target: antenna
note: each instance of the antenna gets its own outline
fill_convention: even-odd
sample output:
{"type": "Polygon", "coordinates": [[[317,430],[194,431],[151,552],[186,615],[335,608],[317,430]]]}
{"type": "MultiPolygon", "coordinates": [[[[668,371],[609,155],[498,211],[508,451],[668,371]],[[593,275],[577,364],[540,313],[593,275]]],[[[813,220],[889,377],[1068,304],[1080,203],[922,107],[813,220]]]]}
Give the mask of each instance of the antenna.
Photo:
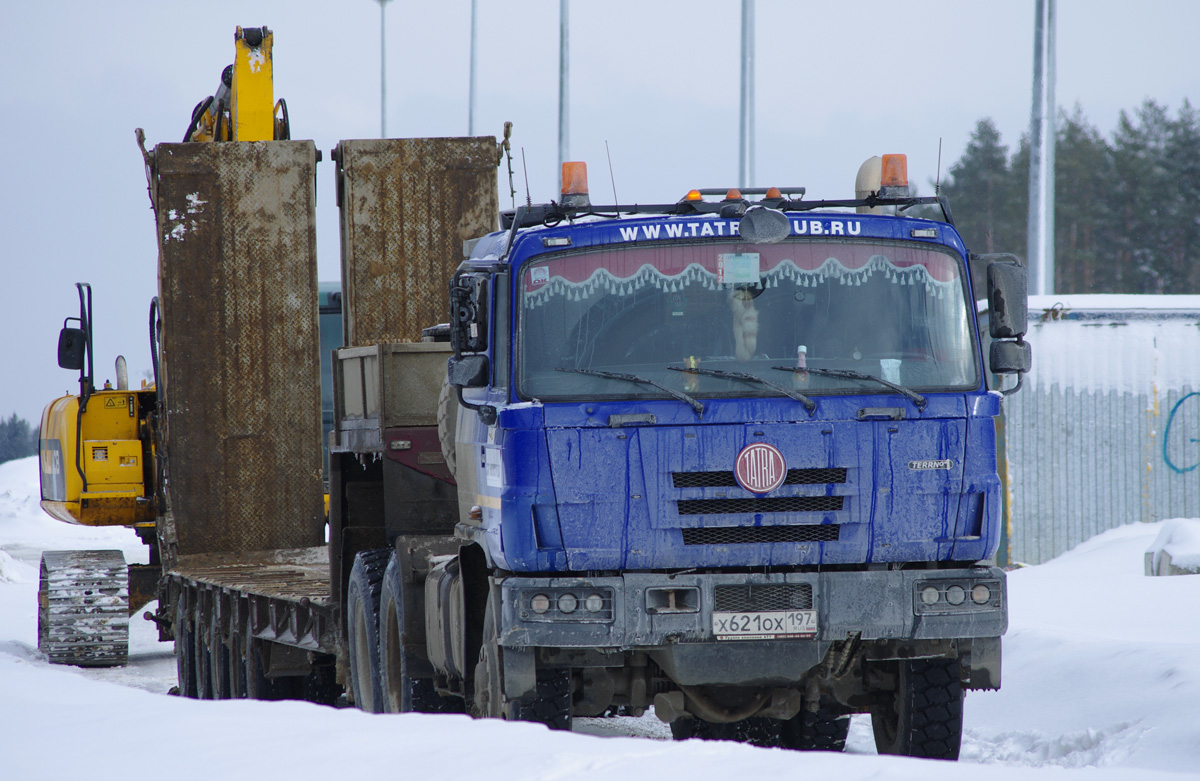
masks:
{"type": "Polygon", "coordinates": [[[521,148],[522,164],[524,173],[526,190],[527,206],[532,206],[526,160],[524,147],[521,148]]]}
{"type": "Polygon", "coordinates": [[[610,178],[614,195],[613,197],[614,205],[617,205],[617,216],[620,217],[619,202],[615,187],[615,177],[613,173],[611,158],[611,153],[609,149],[609,145],[607,140],[605,140],[606,152],[610,174],[610,178]]]}
{"type": "Polygon", "coordinates": [[[940,195],[940,168],[942,149],[942,138],[939,137],[938,151],[937,174],[935,181],[935,196],[940,195]]]}

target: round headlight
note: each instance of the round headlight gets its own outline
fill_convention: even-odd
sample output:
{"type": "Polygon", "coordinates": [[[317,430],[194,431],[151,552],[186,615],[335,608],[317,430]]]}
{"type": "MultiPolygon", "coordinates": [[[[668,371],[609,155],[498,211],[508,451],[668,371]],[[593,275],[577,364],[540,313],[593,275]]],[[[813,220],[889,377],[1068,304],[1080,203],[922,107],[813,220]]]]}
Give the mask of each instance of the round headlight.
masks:
{"type": "Polygon", "coordinates": [[[594,613],[601,611],[604,605],[604,600],[602,596],[596,592],[586,597],[584,604],[587,611],[594,613]]]}
{"type": "Polygon", "coordinates": [[[939,592],[937,588],[933,586],[926,586],[920,593],[920,597],[923,604],[927,606],[931,606],[937,603],[939,599],[939,592]]]}
{"type": "Polygon", "coordinates": [[[542,614],[548,611],[550,607],[550,600],[548,596],[544,594],[537,594],[530,599],[530,607],[535,613],[542,614]]]}
{"type": "Polygon", "coordinates": [[[960,605],[965,601],[966,595],[965,589],[961,586],[957,585],[953,585],[946,589],[946,598],[949,603],[953,605],[960,605]]]}
{"type": "Polygon", "coordinates": [[[574,612],[578,605],[578,600],[573,594],[565,593],[558,598],[558,608],[561,613],[568,614],[574,612]]]}
{"type": "Polygon", "coordinates": [[[982,605],[990,602],[991,594],[990,588],[985,584],[980,583],[974,586],[971,591],[971,597],[974,603],[982,605]]]}

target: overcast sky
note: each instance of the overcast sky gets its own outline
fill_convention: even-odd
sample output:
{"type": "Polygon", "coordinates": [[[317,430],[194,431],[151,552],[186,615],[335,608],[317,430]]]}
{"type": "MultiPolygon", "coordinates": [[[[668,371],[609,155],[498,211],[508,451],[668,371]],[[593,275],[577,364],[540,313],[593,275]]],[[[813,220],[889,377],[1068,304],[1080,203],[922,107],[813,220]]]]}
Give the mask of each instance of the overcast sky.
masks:
{"type": "MultiPolygon", "coordinates": [[[[329,150],[341,139],[379,136],[380,7],[373,0],[244,2],[9,2],[0,10],[0,268],[2,272],[0,413],[36,421],[45,403],[75,386],[75,376],[55,365],[55,343],[63,318],[77,314],[75,281],[90,281],[94,288],[98,383],[111,376],[114,356],[126,355],[135,384],[149,367],[147,324],[149,301],[156,292],[156,243],[134,127],[145,127],[149,144],[180,141],[195,103],[215,89],[222,68],[232,61],[234,27],[268,25],[275,33],[275,93],[288,101],[294,138],[313,138],[326,157],[318,172],[319,278],[339,279],[337,224],[329,150]]],[[[928,195],[937,170],[938,138],[943,139],[942,172],[960,156],[978,119],[991,116],[1011,148],[1029,127],[1034,0],[865,2],[757,1],[757,161],[754,185],[806,185],[810,198],[850,198],[859,163],[875,153],[907,152],[911,179],[928,195]]],[[[594,202],[612,201],[605,142],[619,199],[625,203],[674,201],[690,188],[735,185],[738,171],[739,1],[571,0],[570,157],[588,161],[594,202]]],[[[1200,28],[1200,4],[1187,0],[1058,0],[1058,105],[1081,105],[1087,118],[1108,136],[1122,111],[1153,97],[1175,112],[1185,98],[1200,98],[1194,31],[1200,28]]],[[[521,149],[534,202],[556,197],[558,0],[480,0],[477,134],[499,135],[506,119],[514,122],[518,200],[524,196],[521,149]]],[[[394,0],[387,5],[388,131],[395,136],[466,135],[470,0],[394,0]]],[[[501,206],[511,206],[504,175],[501,206]]]]}

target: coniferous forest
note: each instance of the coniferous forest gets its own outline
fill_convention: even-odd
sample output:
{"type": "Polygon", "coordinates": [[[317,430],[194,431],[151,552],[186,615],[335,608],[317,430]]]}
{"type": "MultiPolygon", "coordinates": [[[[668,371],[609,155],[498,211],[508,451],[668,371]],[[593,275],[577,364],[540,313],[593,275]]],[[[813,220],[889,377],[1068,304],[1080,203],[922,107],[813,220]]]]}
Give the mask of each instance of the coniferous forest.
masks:
{"type": "MultiPolygon", "coordinates": [[[[1055,180],[1055,293],[1200,294],[1200,115],[1187,100],[1176,113],[1150,99],[1132,112],[1123,112],[1111,137],[1106,139],[1085,117],[1078,105],[1070,114],[1060,111],[1057,124],[1055,180]]],[[[1028,134],[1010,154],[991,119],[979,120],[962,157],[950,167],[940,193],[947,196],[958,228],[970,250],[977,253],[1010,252],[1024,258],[1027,247],[1028,192],[1030,151],[1028,134]]],[[[937,207],[922,214],[941,218],[937,207]]]]}

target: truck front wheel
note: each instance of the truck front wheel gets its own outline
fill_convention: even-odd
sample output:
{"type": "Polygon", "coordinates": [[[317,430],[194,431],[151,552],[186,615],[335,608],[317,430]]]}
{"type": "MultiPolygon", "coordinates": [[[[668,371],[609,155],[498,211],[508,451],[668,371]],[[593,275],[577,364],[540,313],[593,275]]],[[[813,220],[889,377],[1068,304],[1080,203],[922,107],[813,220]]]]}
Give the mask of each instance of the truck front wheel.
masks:
{"type": "Polygon", "coordinates": [[[570,709],[572,692],[570,669],[549,668],[537,670],[535,696],[529,700],[510,700],[505,697],[502,668],[502,649],[498,644],[492,609],[495,605],[489,604],[484,620],[483,639],[479,660],[476,666],[474,684],[474,716],[500,718],[541,723],[555,730],[570,730],[572,721],[570,709]]]}
{"type": "Polygon", "coordinates": [[[880,754],[895,754],[915,757],[954,760],[958,758],[961,743],[963,693],[957,659],[922,659],[895,662],[897,687],[883,702],[872,710],[871,715],[876,745],[880,754]]]}

